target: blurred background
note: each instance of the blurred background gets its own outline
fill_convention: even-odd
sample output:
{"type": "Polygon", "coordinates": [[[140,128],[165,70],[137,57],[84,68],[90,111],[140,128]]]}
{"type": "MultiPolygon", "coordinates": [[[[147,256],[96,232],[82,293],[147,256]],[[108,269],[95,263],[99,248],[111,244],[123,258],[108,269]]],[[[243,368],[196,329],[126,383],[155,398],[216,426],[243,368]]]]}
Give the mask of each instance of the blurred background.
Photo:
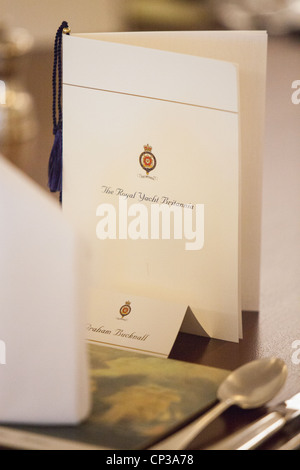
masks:
{"type": "MultiPolygon", "coordinates": [[[[47,165],[53,139],[51,110],[52,90],[51,81],[52,77],[53,43],[56,30],[63,20],[68,21],[73,32],[111,31],[236,29],[240,30],[263,29],[269,31],[271,51],[275,50],[271,58],[279,68],[288,60],[298,60],[298,35],[300,31],[300,0],[25,0],[0,0],[0,152],[20,167],[43,187],[47,188],[47,165]]],[[[290,80],[294,80],[300,77],[294,76],[290,80]]],[[[285,75],[280,79],[287,80],[285,75]]]]}
{"type": "Polygon", "coordinates": [[[74,31],[81,32],[95,31],[138,30],[187,30],[220,28],[239,29],[267,29],[269,33],[280,34],[296,31],[300,28],[300,0],[294,0],[25,0],[0,0],[1,21],[9,27],[23,27],[29,31],[35,42],[35,47],[48,45],[51,43],[56,26],[64,19],[70,22],[74,31]]]}

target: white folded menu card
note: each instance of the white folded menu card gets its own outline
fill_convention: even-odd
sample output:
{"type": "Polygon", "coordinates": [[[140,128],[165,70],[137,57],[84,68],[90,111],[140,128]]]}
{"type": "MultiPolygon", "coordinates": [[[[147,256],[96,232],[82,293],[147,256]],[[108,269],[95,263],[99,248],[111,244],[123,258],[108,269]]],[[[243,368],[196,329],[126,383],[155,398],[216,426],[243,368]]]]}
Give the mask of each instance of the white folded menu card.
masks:
{"type": "Polygon", "coordinates": [[[5,159],[0,156],[0,216],[1,220],[0,241],[0,414],[0,423],[41,424],[77,424],[88,415],[90,405],[89,374],[85,335],[85,299],[86,255],[83,243],[63,216],[60,209],[51,197],[5,159]]]}
{"type": "Polygon", "coordinates": [[[266,57],[266,34],[262,32],[177,32],[167,33],[70,34],[63,37],[63,211],[77,227],[89,245],[92,265],[87,336],[91,341],[168,356],[179,330],[236,342],[242,337],[241,309],[258,310],[260,231],[261,161],[266,57]]]}

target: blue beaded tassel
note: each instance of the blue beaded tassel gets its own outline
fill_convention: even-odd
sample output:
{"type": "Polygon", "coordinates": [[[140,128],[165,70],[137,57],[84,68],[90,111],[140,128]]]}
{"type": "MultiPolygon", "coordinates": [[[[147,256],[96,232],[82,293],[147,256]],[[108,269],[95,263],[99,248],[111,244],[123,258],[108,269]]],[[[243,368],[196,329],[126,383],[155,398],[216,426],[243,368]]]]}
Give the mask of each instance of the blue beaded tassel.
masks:
{"type": "Polygon", "coordinates": [[[62,197],[62,33],[69,34],[70,30],[67,22],[63,21],[61,25],[58,29],[55,37],[53,71],[52,80],[53,102],[52,108],[53,126],[54,142],[50,156],[48,170],[48,185],[51,192],[60,192],[60,201],[62,197]]]}

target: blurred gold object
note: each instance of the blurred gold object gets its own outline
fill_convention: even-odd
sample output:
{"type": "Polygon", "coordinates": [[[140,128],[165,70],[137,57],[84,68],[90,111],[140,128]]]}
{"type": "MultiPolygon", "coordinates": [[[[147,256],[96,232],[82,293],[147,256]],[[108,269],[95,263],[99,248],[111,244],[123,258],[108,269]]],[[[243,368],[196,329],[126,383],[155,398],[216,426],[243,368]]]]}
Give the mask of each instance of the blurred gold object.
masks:
{"type": "Polygon", "coordinates": [[[67,27],[63,29],[63,33],[66,34],[70,34],[71,31],[70,27],[67,27]]]}
{"type": "Polygon", "coordinates": [[[132,30],[191,30],[206,29],[210,27],[211,23],[210,10],[207,6],[207,0],[128,0],[127,5],[127,19],[132,30]]]}
{"type": "Polygon", "coordinates": [[[28,53],[32,46],[32,40],[30,35],[23,29],[17,29],[9,30],[5,26],[0,24],[0,150],[14,144],[22,143],[35,136],[37,127],[35,116],[33,99],[25,89],[18,71],[18,67],[21,57],[28,53]]]}
{"type": "Polygon", "coordinates": [[[210,0],[210,4],[217,20],[228,29],[237,30],[247,30],[262,29],[267,30],[270,35],[284,35],[300,31],[300,0],[210,0]]]}

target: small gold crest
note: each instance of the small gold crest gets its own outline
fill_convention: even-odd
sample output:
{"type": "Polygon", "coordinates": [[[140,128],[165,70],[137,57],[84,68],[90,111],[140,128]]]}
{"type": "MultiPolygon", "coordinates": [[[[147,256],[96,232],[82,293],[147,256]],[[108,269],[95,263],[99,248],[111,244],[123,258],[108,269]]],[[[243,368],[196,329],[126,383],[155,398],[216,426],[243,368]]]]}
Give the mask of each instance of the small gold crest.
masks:
{"type": "Polygon", "coordinates": [[[153,155],[151,146],[147,144],[147,145],[144,146],[144,152],[140,155],[139,159],[141,167],[145,170],[147,175],[152,171],[154,170],[157,164],[156,157],[153,155]]]}
{"type": "Polygon", "coordinates": [[[123,318],[127,316],[131,313],[131,303],[130,301],[126,301],[126,303],[121,307],[119,312],[120,312],[121,317],[123,318]]]}

